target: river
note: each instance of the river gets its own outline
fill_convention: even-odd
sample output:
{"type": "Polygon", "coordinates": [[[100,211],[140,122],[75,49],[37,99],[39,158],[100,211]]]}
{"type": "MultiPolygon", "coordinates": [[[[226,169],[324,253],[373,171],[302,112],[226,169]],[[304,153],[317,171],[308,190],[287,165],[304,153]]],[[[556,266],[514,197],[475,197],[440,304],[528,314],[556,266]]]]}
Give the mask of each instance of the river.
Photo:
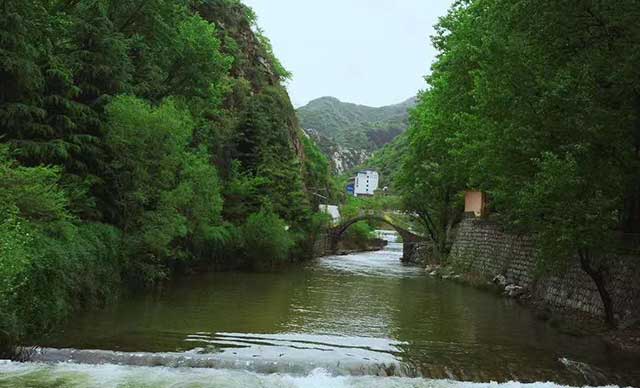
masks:
{"type": "Polygon", "coordinates": [[[76,317],[62,330],[41,343],[44,347],[34,353],[34,363],[0,362],[0,387],[424,387],[458,387],[495,386],[514,387],[529,383],[536,387],[550,388],[562,385],[636,385],[640,380],[638,357],[616,353],[596,338],[581,338],[565,335],[535,319],[531,311],[497,295],[428,276],[422,268],[400,264],[401,244],[391,243],[384,251],[321,258],[280,273],[212,273],[181,278],[168,284],[161,290],[129,296],[105,310],[89,312],[76,317]]]}

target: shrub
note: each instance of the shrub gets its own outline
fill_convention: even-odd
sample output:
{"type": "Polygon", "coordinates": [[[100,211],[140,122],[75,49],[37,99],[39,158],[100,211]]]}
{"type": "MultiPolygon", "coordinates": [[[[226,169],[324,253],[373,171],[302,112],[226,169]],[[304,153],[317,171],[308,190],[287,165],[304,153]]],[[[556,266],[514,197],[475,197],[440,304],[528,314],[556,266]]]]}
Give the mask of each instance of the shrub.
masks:
{"type": "Polygon", "coordinates": [[[342,241],[344,245],[351,247],[352,246],[361,249],[367,248],[368,244],[371,240],[375,238],[374,230],[368,222],[362,221],[354,224],[345,231],[342,241]]]}
{"type": "Polygon", "coordinates": [[[325,213],[314,213],[309,216],[308,221],[298,228],[289,231],[295,244],[290,255],[294,258],[300,260],[312,258],[314,246],[318,239],[322,237],[323,233],[327,233],[328,229],[331,224],[331,216],[325,213]]]}
{"type": "Polygon", "coordinates": [[[115,228],[101,224],[79,223],[69,214],[67,195],[58,183],[60,177],[58,169],[46,167],[18,167],[4,152],[0,152],[0,180],[2,186],[0,208],[0,356],[11,356],[15,345],[48,332],[67,317],[76,308],[103,304],[106,300],[115,296],[114,290],[120,274],[119,248],[120,234],[115,228]]]}
{"type": "Polygon", "coordinates": [[[293,242],[287,226],[283,220],[270,210],[263,209],[260,212],[250,215],[245,223],[241,228],[242,240],[242,252],[247,264],[250,268],[260,270],[271,269],[287,261],[293,242]]]}

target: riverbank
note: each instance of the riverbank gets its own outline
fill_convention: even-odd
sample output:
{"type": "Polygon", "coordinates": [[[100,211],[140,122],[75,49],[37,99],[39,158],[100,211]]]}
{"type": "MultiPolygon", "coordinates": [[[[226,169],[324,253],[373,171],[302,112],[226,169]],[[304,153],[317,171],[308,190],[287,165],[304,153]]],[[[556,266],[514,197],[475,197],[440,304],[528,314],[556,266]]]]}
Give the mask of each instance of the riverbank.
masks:
{"type": "MultiPolygon", "coordinates": [[[[118,379],[108,371],[139,373],[135,386],[160,386],[152,379],[155,374],[179,374],[196,386],[207,386],[203,374],[220,374],[219,385],[224,387],[224,380],[248,374],[258,379],[284,378],[305,381],[320,369],[328,376],[321,387],[344,387],[338,381],[352,381],[355,386],[409,387],[430,386],[440,379],[486,383],[551,381],[572,386],[636,386],[640,379],[633,367],[634,360],[611,350],[600,341],[585,337],[577,338],[563,334],[536,319],[531,311],[485,292],[428,276],[423,267],[401,264],[402,244],[391,243],[384,250],[340,256],[328,256],[292,266],[289,270],[276,273],[235,272],[195,274],[167,282],[162,289],[133,294],[104,310],[80,313],[52,337],[39,343],[42,347],[33,359],[37,363],[13,364],[0,371],[7,386],[24,386],[20,376],[10,375],[10,367],[22,367],[25,377],[32,368],[43,379],[56,379],[61,369],[86,371],[96,387],[99,376],[118,379]]],[[[69,387],[89,385],[84,374],[65,381],[69,387]]],[[[293,386],[313,387],[304,383],[293,386]]]]}
{"type": "Polygon", "coordinates": [[[504,283],[504,277],[498,277],[490,280],[481,274],[472,272],[460,273],[452,266],[427,265],[426,270],[429,275],[446,281],[450,281],[502,296],[511,299],[533,311],[537,319],[546,322],[551,326],[561,332],[575,337],[587,337],[591,336],[601,338],[604,342],[618,350],[634,354],[640,355],[640,324],[634,323],[625,328],[609,329],[601,317],[578,311],[560,311],[551,309],[548,305],[535,298],[530,291],[516,285],[504,283]]]}
{"type": "Polygon", "coordinates": [[[610,293],[618,326],[618,330],[611,330],[604,323],[604,310],[596,285],[577,264],[567,267],[564,272],[544,273],[538,270],[533,241],[527,236],[510,234],[503,231],[498,224],[489,220],[467,217],[459,224],[450,255],[443,266],[436,264],[432,256],[429,243],[418,243],[411,246],[406,257],[408,261],[425,266],[431,275],[447,280],[451,280],[501,294],[533,309],[538,317],[563,332],[579,336],[598,336],[615,348],[630,352],[640,353],[640,260],[635,256],[622,254],[610,255],[605,280],[610,293]]]}
{"type": "Polygon", "coordinates": [[[70,223],[64,225],[65,235],[55,238],[27,224],[8,219],[0,223],[0,235],[19,238],[6,238],[0,244],[0,358],[20,360],[25,357],[19,345],[31,344],[56,332],[75,316],[87,313],[96,313],[114,305],[122,297],[127,298],[136,293],[160,290],[173,280],[200,273],[238,271],[268,272],[277,271],[312,257],[312,248],[308,242],[314,239],[317,233],[300,230],[293,232],[287,231],[283,222],[273,215],[260,218],[262,212],[252,216],[239,228],[227,227],[235,235],[225,241],[224,247],[201,257],[177,256],[163,266],[141,268],[121,232],[116,228],[103,224],[70,223]],[[155,270],[153,282],[144,277],[155,270]],[[1,233],[8,230],[13,234],[1,233]]]}

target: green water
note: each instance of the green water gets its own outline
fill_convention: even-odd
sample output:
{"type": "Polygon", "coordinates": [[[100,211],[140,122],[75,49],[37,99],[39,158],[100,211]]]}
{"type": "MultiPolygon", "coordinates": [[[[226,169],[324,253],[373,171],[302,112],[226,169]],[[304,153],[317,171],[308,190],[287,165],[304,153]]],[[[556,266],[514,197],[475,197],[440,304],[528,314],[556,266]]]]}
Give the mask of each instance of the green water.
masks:
{"type": "Polygon", "coordinates": [[[536,382],[553,381],[560,384],[583,385],[637,385],[640,380],[640,359],[613,351],[598,339],[566,336],[535,319],[530,311],[507,299],[448,281],[431,278],[421,268],[401,265],[399,245],[393,245],[385,251],[319,259],[283,273],[215,273],[184,278],[167,285],[161,290],[129,296],[107,310],[77,316],[60,332],[40,344],[47,347],[75,349],[63,351],[52,349],[34,357],[45,364],[0,363],[0,387],[34,386],[199,386],[284,386],[288,387],[375,386],[414,387],[452,385],[444,380],[487,382],[536,382]],[[72,360],[78,364],[55,364],[50,362],[72,360]],[[395,375],[399,377],[376,377],[372,375],[395,375]],[[104,352],[90,352],[85,349],[98,349],[104,352]]]}

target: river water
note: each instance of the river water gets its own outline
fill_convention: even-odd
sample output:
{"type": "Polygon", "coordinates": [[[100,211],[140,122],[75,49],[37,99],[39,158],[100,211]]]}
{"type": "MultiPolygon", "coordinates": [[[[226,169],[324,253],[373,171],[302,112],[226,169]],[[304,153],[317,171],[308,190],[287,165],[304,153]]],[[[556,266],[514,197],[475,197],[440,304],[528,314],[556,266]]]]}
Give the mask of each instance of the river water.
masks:
{"type": "Polygon", "coordinates": [[[532,387],[551,388],[561,385],[637,385],[640,380],[640,359],[614,352],[598,339],[566,336],[535,319],[529,310],[496,295],[428,276],[421,267],[401,265],[401,244],[391,244],[383,251],[322,258],[281,273],[214,273],[182,278],[157,291],[129,296],[106,310],[86,313],[75,318],[61,331],[41,343],[44,347],[34,353],[32,363],[0,362],[0,387],[384,387],[517,387],[532,382],[532,387]]]}

